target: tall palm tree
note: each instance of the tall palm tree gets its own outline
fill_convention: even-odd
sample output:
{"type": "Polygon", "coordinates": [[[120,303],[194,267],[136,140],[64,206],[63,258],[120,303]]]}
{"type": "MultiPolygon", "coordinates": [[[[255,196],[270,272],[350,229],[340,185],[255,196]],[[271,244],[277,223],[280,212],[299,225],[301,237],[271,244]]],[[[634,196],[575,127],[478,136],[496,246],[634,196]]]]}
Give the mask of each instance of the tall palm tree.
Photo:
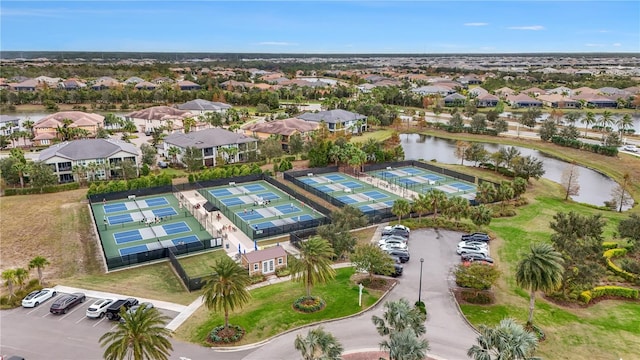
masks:
{"type": "Polygon", "coordinates": [[[536,291],[551,291],[559,288],[562,283],[562,279],[564,270],[563,266],[564,262],[561,254],[554,249],[552,245],[545,243],[531,244],[529,253],[518,262],[516,273],[516,281],[519,286],[529,289],[530,293],[529,314],[527,324],[531,325],[533,321],[533,315],[535,304],[535,295],[536,291]]]}
{"type": "Polygon", "coordinates": [[[165,326],[166,322],[171,318],[162,314],[155,308],[148,308],[141,306],[132,312],[123,311],[121,314],[122,321],[117,324],[115,330],[108,332],[101,336],[99,340],[101,347],[106,347],[103,356],[107,360],[117,360],[128,359],[141,360],[145,359],[164,360],[169,359],[170,352],[174,348],[169,340],[170,332],[165,326]]]}
{"type": "Polygon", "coordinates": [[[408,328],[401,331],[391,333],[388,340],[383,340],[380,344],[381,349],[389,351],[389,360],[421,360],[425,359],[427,351],[429,350],[429,342],[425,339],[418,338],[412,329],[408,328]]]}
{"type": "Polygon", "coordinates": [[[4,271],[3,271],[1,275],[2,279],[5,280],[5,284],[7,287],[9,291],[9,296],[11,299],[14,295],[14,285],[16,282],[16,274],[15,269],[8,269],[4,271]]]}
{"type": "Polygon", "coordinates": [[[483,225],[489,225],[491,221],[492,217],[492,212],[491,208],[487,207],[481,203],[480,205],[471,207],[469,213],[469,218],[475,225],[479,227],[483,225]]]}
{"type": "Polygon", "coordinates": [[[471,346],[466,355],[475,360],[534,360],[539,358],[532,356],[537,348],[538,343],[536,335],[527,331],[512,319],[508,318],[502,320],[498,326],[491,328],[480,324],[479,335],[477,339],[478,344],[471,346]]]}
{"type": "Polygon", "coordinates": [[[387,301],[384,305],[385,311],[382,318],[376,316],[372,316],[372,320],[378,332],[381,336],[385,336],[395,332],[400,332],[406,329],[411,329],[417,337],[426,334],[425,322],[427,317],[416,308],[411,306],[406,298],[402,298],[396,301],[387,301]]]}
{"type": "Polygon", "coordinates": [[[493,183],[487,182],[483,182],[479,185],[476,197],[477,201],[483,204],[487,204],[492,203],[496,199],[496,195],[497,191],[493,183]]]}
{"type": "Polygon", "coordinates": [[[50,265],[50,262],[45,258],[41,256],[37,256],[31,260],[28,265],[28,268],[31,269],[35,268],[37,269],[39,282],[42,286],[43,282],[43,269],[48,265],[50,265]]]}
{"type": "Polygon", "coordinates": [[[591,125],[596,123],[595,113],[588,111],[590,112],[587,112],[585,117],[583,121],[585,125],[585,132],[584,136],[587,137],[587,132],[590,124],[591,125]]]}
{"type": "Polygon", "coordinates": [[[438,217],[438,210],[444,208],[448,200],[446,195],[443,191],[431,189],[426,195],[428,199],[428,210],[433,211],[434,217],[438,217]]]}
{"type": "Polygon", "coordinates": [[[501,208],[503,211],[506,204],[506,203],[514,197],[514,191],[511,182],[506,181],[502,181],[500,185],[496,190],[496,195],[495,199],[499,201],[501,201],[501,208]]]}
{"type": "Polygon", "coordinates": [[[633,120],[630,114],[625,114],[625,115],[618,119],[616,124],[618,128],[618,130],[621,136],[625,133],[626,133],[626,129],[634,127],[633,126],[633,120]]]}
{"type": "Polygon", "coordinates": [[[15,271],[15,284],[19,286],[21,290],[23,288],[26,281],[29,277],[29,271],[23,268],[16,268],[15,271]]]}
{"type": "Polygon", "coordinates": [[[610,111],[606,110],[607,111],[604,111],[601,118],[600,119],[600,123],[602,127],[601,131],[603,134],[603,137],[606,130],[607,132],[607,127],[613,126],[614,122],[613,115],[610,111]]]}
{"type": "Polygon", "coordinates": [[[179,148],[174,146],[171,146],[168,150],[168,154],[171,158],[173,163],[177,163],[177,157],[181,152],[179,148]]]}
{"type": "Polygon", "coordinates": [[[310,330],[304,338],[298,334],[294,342],[294,346],[296,350],[300,351],[304,360],[340,360],[343,350],[341,343],[331,333],[327,332],[321,327],[310,330]]]}
{"type": "Polygon", "coordinates": [[[191,117],[187,117],[187,118],[182,119],[183,127],[183,129],[185,133],[189,133],[196,125],[197,124],[195,119],[191,117]]]}
{"type": "Polygon", "coordinates": [[[468,216],[469,208],[470,207],[469,202],[467,199],[459,196],[455,196],[448,200],[448,206],[446,210],[447,217],[454,219],[458,223],[461,218],[468,216]]]}
{"type": "Polygon", "coordinates": [[[212,278],[204,285],[203,292],[204,304],[208,309],[218,311],[224,311],[225,325],[227,329],[229,325],[229,312],[241,307],[248,302],[251,296],[246,288],[250,283],[250,279],[247,271],[227,256],[221,258],[212,266],[213,274],[212,278]]]}
{"type": "Polygon", "coordinates": [[[335,277],[335,270],[331,267],[332,261],[335,255],[330,243],[325,239],[316,236],[300,244],[300,259],[294,263],[291,268],[292,280],[302,282],[305,284],[307,296],[311,296],[311,289],[314,284],[320,283],[324,283],[335,277]]]}
{"type": "Polygon", "coordinates": [[[420,222],[421,216],[426,213],[428,212],[428,199],[426,195],[422,193],[421,192],[418,196],[414,201],[412,205],[412,211],[418,214],[418,218],[420,222]]]}
{"type": "Polygon", "coordinates": [[[411,206],[409,202],[407,200],[403,199],[399,199],[395,201],[394,202],[391,211],[393,214],[398,216],[398,222],[402,222],[401,221],[402,216],[408,215],[411,211],[411,206]]]}

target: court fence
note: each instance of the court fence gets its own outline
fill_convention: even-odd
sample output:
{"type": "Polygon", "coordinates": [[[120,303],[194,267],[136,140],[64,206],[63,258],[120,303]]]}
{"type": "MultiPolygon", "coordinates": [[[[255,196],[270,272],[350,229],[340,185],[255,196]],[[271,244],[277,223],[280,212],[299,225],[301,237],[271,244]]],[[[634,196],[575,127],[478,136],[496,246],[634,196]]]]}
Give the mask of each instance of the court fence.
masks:
{"type": "MultiPolygon", "coordinates": [[[[335,165],[330,167],[309,169],[302,171],[289,171],[284,173],[284,179],[320,198],[338,207],[353,206],[344,202],[335,197],[297,179],[304,176],[325,174],[328,173],[338,172],[339,168],[335,165]]],[[[371,209],[362,213],[368,218],[369,224],[373,224],[388,221],[396,217],[391,211],[390,207],[379,209],[371,209]]]]}
{"type": "Polygon", "coordinates": [[[193,277],[193,278],[188,275],[186,271],[180,263],[178,256],[180,255],[179,251],[174,247],[168,247],[168,256],[170,264],[178,275],[189,292],[200,290],[204,285],[208,279],[212,275],[205,276],[193,277]]]}

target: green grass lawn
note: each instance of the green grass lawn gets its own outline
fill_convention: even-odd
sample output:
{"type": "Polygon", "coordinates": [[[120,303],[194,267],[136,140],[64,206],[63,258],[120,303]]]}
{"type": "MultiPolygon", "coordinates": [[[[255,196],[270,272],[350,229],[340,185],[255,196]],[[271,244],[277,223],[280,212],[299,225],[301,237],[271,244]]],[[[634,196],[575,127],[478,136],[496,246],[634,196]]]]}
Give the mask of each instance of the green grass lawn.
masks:
{"type": "Polygon", "coordinates": [[[378,141],[383,141],[389,138],[395,130],[390,128],[384,128],[370,132],[366,132],[359,136],[352,136],[350,140],[351,143],[364,143],[370,139],[374,139],[378,141]]]}
{"type": "Polygon", "coordinates": [[[211,266],[215,264],[218,259],[224,256],[227,256],[225,250],[217,250],[190,256],[177,258],[189,276],[193,278],[194,277],[211,274],[212,272],[211,266]]]}
{"type": "MultiPolygon", "coordinates": [[[[306,294],[304,287],[301,283],[290,281],[260,288],[251,291],[252,298],[246,306],[230,314],[230,323],[243,327],[247,332],[242,341],[233,345],[248,344],[263,340],[282,332],[293,328],[323,320],[338,318],[356,313],[374,304],[381,295],[379,291],[363,290],[363,307],[358,306],[358,286],[349,279],[354,273],[353,268],[336,269],[337,274],[335,280],[325,285],[316,286],[312,290],[312,295],[322,297],[326,302],[326,307],[321,311],[311,314],[305,314],[293,310],[292,305],[295,299],[306,294]]],[[[211,312],[203,306],[177,330],[176,337],[183,340],[206,345],[205,339],[213,328],[224,323],[224,314],[211,312]]]]}

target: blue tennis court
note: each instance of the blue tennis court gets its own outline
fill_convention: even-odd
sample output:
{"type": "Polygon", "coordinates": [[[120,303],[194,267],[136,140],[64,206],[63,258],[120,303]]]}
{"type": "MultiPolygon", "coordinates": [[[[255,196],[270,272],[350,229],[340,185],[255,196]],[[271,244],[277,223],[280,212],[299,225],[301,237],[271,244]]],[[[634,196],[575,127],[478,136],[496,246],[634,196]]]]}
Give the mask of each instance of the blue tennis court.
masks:
{"type": "Polygon", "coordinates": [[[258,196],[264,199],[265,200],[276,200],[281,198],[273,192],[267,192],[265,193],[258,194],[255,196],[258,196]]]}
{"type": "Polygon", "coordinates": [[[222,197],[232,195],[232,193],[227,189],[219,189],[215,190],[209,190],[209,193],[215,197],[222,197]]]}
{"type": "Polygon", "coordinates": [[[420,177],[433,181],[440,181],[444,180],[444,178],[440,176],[432,174],[427,174],[425,175],[421,175],[420,177]]]}
{"type": "Polygon", "coordinates": [[[110,225],[114,225],[126,223],[134,221],[131,215],[132,214],[119,214],[121,215],[116,215],[108,216],[107,219],[110,225]]]}
{"type": "Polygon", "coordinates": [[[168,224],[162,225],[162,227],[168,235],[170,235],[185,232],[190,232],[191,230],[189,226],[184,222],[180,222],[178,223],[168,224]]]}
{"type": "Polygon", "coordinates": [[[321,185],[314,188],[325,193],[329,193],[337,190],[335,190],[325,185],[321,185]]]}
{"type": "Polygon", "coordinates": [[[395,174],[388,171],[381,171],[380,173],[379,171],[379,176],[383,177],[384,178],[397,177],[399,176],[395,174]]]}
{"type": "Polygon", "coordinates": [[[466,191],[474,189],[475,187],[473,186],[457,182],[449,184],[449,185],[454,187],[462,191],[466,191]]]}
{"type": "Polygon", "coordinates": [[[348,187],[352,189],[356,189],[358,188],[365,187],[361,184],[353,181],[346,181],[348,182],[340,183],[340,185],[348,187]]]}
{"type": "Polygon", "coordinates": [[[153,209],[152,211],[154,215],[158,217],[169,216],[177,215],[177,213],[173,207],[165,207],[167,208],[153,209]]]}
{"type": "Polygon", "coordinates": [[[241,211],[236,213],[239,217],[246,221],[261,219],[265,217],[263,216],[257,212],[254,211],[253,213],[249,211],[245,212],[243,211],[241,211]]]}
{"type": "Polygon", "coordinates": [[[154,198],[146,199],[144,200],[148,206],[149,207],[153,207],[158,206],[167,205],[170,203],[163,197],[158,197],[154,198]]]}
{"type": "Polygon", "coordinates": [[[120,244],[141,240],[143,239],[143,237],[139,231],[140,230],[129,230],[131,231],[126,231],[114,233],[113,236],[115,240],[116,244],[120,244]]]}
{"type": "Polygon", "coordinates": [[[251,184],[247,185],[243,185],[244,188],[249,191],[253,192],[265,190],[267,189],[263,186],[259,184],[251,184]]]}
{"type": "Polygon", "coordinates": [[[288,214],[297,212],[301,211],[298,207],[292,204],[287,204],[283,205],[279,205],[274,207],[279,211],[284,214],[288,214]]]}
{"type": "Polygon", "coordinates": [[[347,179],[343,176],[338,174],[331,174],[329,175],[324,175],[324,177],[330,180],[335,181],[339,181],[347,179]]]}
{"type": "Polygon", "coordinates": [[[254,230],[261,230],[269,228],[275,227],[277,226],[270,221],[266,221],[268,222],[265,222],[254,224],[251,225],[254,230]]]}
{"type": "Polygon", "coordinates": [[[356,200],[347,195],[342,195],[344,196],[340,196],[336,197],[338,200],[346,204],[352,204],[360,202],[356,200]]]}
{"type": "Polygon", "coordinates": [[[298,221],[306,221],[315,219],[310,215],[306,214],[304,215],[299,216],[295,217],[292,217],[292,219],[296,219],[298,221]]]}
{"type": "Polygon", "coordinates": [[[230,198],[226,199],[221,199],[220,201],[225,205],[229,207],[230,206],[235,206],[245,204],[245,202],[238,198],[230,198]]]}
{"type": "Polygon", "coordinates": [[[197,236],[193,235],[184,237],[178,238],[176,238],[171,240],[174,245],[183,245],[189,243],[194,243],[199,242],[199,240],[197,236]]]}
{"type": "Polygon", "coordinates": [[[375,210],[367,205],[363,205],[358,207],[361,212],[366,213],[374,211],[375,210]]]}
{"type": "Polygon", "coordinates": [[[424,171],[417,169],[409,167],[405,167],[405,168],[398,169],[401,170],[411,175],[416,175],[425,173],[424,172],[424,171]]]}
{"type": "Polygon", "coordinates": [[[384,194],[377,191],[367,191],[369,192],[364,192],[363,194],[373,199],[380,199],[387,198],[388,196],[384,194]]]}
{"type": "Polygon", "coordinates": [[[110,213],[124,211],[128,210],[126,205],[124,204],[126,203],[119,203],[117,204],[112,204],[104,205],[104,210],[106,214],[110,213]]]}
{"type": "Polygon", "coordinates": [[[313,179],[308,177],[303,177],[305,178],[300,178],[299,180],[304,183],[310,185],[316,184],[318,183],[317,181],[313,179]]]}
{"type": "Polygon", "coordinates": [[[143,252],[146,252],[148,249],[146,245],[138,245],[130,247],[118,249],[121,256],[130,255],[143,252]]]}
{"type": "Polygon", "coordinates": [[[402,179],[398,179],[397,182],[403,184],[408,185],[412,185],[417,184],[419,183],[415,181],[408,178],[400,178],[402,179]]]}

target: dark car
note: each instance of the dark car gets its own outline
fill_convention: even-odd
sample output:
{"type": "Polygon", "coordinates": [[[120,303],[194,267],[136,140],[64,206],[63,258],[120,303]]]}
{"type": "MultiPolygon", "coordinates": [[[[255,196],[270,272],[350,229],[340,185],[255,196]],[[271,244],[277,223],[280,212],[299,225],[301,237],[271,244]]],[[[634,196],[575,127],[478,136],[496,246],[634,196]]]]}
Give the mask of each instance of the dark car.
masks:
{"type": "Polygon", "coordinates": [[[390,255],[399,258],[402,263],[406,263],[410,260],[410,256],[408,252],[406,251],[401,250],[397,249],[392,249],[385,251],[390,255]]]}
{"type": "Polygon", "coordinates": [[[71,294],[68,294],[60,296],[57,298],[50,308],[50,312],[54,314],[66,314],[68,310],[85,301],[87,297],[82,293],[75,293],[71,294]]]}
{"type": "Polygon", "coordinates": [[[409,234],[411,234],[405,230],[399,229],[392,229],[390,230],[383,230],[382,232],[382,236],[392,236],[390,235],[400,236],[405,238],[409,238],[409,234]]]}
{"type": "Polygon", "coordinates": [[[481,253],[467,253],[462,255],[461,256],[461,260],[464,261],[474,262],[475,261],[483,262],[487,263],[492,264],[495,262],[492,258],[481,253]]]}
{"type": "Polygon", "coordinates": [[[462,241],[475,241],[488,242],[490,241],[490,237],[485,233],[474,233],[470,234],[462,235],[461,238],[462,241]]]}

